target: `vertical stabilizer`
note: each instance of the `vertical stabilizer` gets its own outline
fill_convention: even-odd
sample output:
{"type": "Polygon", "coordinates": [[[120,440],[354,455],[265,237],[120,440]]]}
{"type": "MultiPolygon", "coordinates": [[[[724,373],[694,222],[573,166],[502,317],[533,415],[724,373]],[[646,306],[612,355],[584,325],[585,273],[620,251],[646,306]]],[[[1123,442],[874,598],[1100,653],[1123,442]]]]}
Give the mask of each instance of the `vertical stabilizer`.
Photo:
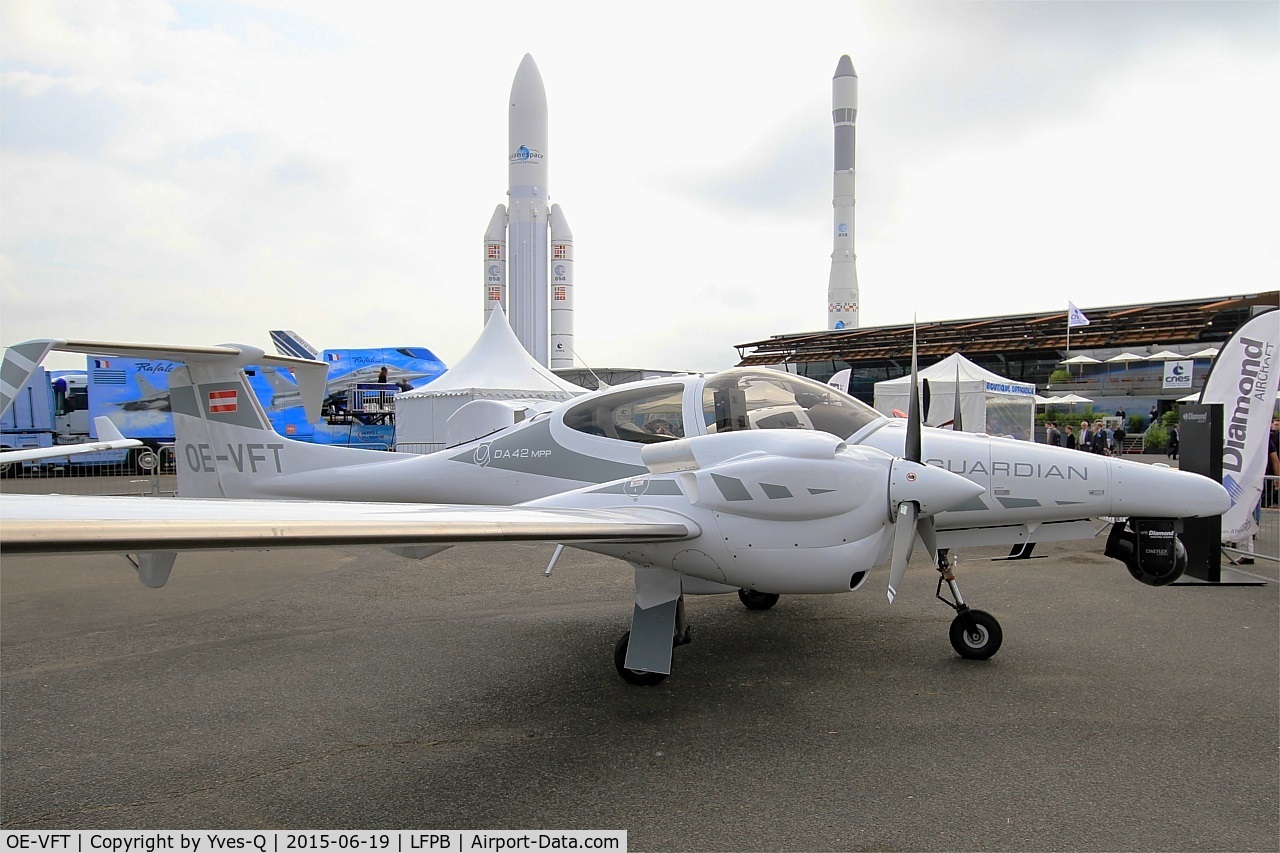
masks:
{"type": "Polygon", "coordinates": [[[289,330],[274,330],[269,332],[273,343],[278,353],[282,355],[298,358],[319,359],[319,351],[302,338],[297,332],[289,330]]]}

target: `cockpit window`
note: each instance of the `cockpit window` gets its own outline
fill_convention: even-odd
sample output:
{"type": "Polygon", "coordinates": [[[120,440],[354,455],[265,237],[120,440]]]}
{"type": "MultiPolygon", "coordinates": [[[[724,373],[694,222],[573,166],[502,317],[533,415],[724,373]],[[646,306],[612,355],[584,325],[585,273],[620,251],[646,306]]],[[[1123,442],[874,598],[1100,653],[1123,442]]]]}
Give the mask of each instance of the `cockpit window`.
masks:
{"type": "Polygon", "coordinates": [[[584,433],[640,443],[655,443],[677,439],[685,435],[682,408],[683,385],[654,386],[631,389],[621,389],[616,393],[595,397],[568,410],[563,418],[567,426],[584,433]]]}
{"type": "Polygon", "coordinates": [[[883,416],[861,402],[830,387],[807,378],[769,370],[740,368],[725,371],[709,378],[704,387],[703,400],[704,416],[708,433],[748,429],[803,429],[824,431],[841,438],[848,438],[864,426],[883,416]]]}

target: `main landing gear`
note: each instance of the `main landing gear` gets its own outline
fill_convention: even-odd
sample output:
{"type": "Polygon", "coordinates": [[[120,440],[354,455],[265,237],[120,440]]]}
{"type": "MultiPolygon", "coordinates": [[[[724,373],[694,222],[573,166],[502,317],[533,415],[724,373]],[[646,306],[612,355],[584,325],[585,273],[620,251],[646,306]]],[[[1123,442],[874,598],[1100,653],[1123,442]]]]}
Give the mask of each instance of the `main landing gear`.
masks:
{"type": "Polygon", "coordinates": [[[963,658],[974,660],[987,660],[997,652],[1002,642],[1002,630],[996,618],[984,611],[972,609],[965,603],[958,587],[949,553],[946,549],[939,549],[937,557],[937,568],[940,574],[936,595],[939,600],[956,611],[956,616],[949,629],[949,637],[955,651],[963,658]],[[945,582],[953,600],[948,600],[942,596],[941,591],[945,582]]]}
{"type": "MultiPolygon", "coordinates": [[[[629,630],[622,635],[615,645],[614,662],[618,673],[628,683],[640,686],[654,686],[669,677],[669,672],[652,671],[627,667],[626,663],[632,632],[629,630]]],[[[684,600],[682,594],[674,603],[674,631],[672,637],[672,649],[691,643],[691,630],[684,615],[684,600]]]]}

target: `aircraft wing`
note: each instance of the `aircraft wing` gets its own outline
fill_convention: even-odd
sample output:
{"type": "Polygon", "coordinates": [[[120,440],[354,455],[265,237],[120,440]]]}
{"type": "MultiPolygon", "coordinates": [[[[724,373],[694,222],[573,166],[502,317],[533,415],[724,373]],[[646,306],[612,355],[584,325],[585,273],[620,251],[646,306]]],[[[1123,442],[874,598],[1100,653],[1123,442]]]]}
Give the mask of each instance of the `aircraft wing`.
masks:
{"type": "Polygon", "coordinates": [[[5,555],[71,553],[131,553],[349,545],[405,546],[490,541],[534,541],[575,542],[680,540],[700,534],[697,524],[675,513],[638,507],[603,510],[416,504],[3,494],[0,499],[0,552],[5,555]]]}
{"type": "Polygon", "coordinates": [[[43,448],[36,448],[0,452],[0,464],[55,458],[60,458],[87,453],[141,446],[143,442],[139,440],[124,438],[116,427],[108,418],[101,416],[93,420],[101,440],[73,445],[59,445],[43,448]]]}

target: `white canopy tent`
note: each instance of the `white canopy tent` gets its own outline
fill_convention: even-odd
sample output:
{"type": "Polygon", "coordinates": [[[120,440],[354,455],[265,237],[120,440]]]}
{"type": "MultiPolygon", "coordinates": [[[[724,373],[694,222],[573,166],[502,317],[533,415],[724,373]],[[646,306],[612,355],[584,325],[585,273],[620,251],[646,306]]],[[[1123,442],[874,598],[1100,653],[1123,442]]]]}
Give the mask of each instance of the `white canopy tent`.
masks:
{"type": "MultiPolygon", "coordinates": [[[[1011,436],[1022,439],[1031,439],[1034,426],[1035,388],[1033,384],[1012,381],[977,365],[958,352],[937,363],[919,371],[920,378],[929,380],[930,405],[924,421],[929,425],[945,425],[952,421],[958,388],[964,431],[1011,436]]],[[[906,412],[909,399],[910,379],[909,375],[874,384],[874,408],[890,415],[894,409],[906,412]]]]}
{"type": "Polygon", "coordinates": [[[1058,364],[1068,365],[1068,373],[1071,365],[1079,365],[1081,369],[1077,372],[1083,375],[1083,366],[1087,364],[1098,364],[1102,362],[1098,359],[1083,354],[1062,360],[1058,364]]]}
{"type": "Polygon", "coordinates": [[[1107,364],[1117,363],[1123,363],[1127,371],[1131,362],[1146,360],[1144,356],[1132,353],[1126,351],[1105,360],[1107,364]]]}
{"type": "Polygon", "coordinates": [[[501,309],[495,311],[471,350],[441,376],[422,388],[395,396],[396,424],[396,450],[426,454],[495,431],[557,402],[585,393],[585,389],[561,379],[526,353],[512,331],[501,309]],[[463,406],[485,401],[458,415],[463,406]]]}

